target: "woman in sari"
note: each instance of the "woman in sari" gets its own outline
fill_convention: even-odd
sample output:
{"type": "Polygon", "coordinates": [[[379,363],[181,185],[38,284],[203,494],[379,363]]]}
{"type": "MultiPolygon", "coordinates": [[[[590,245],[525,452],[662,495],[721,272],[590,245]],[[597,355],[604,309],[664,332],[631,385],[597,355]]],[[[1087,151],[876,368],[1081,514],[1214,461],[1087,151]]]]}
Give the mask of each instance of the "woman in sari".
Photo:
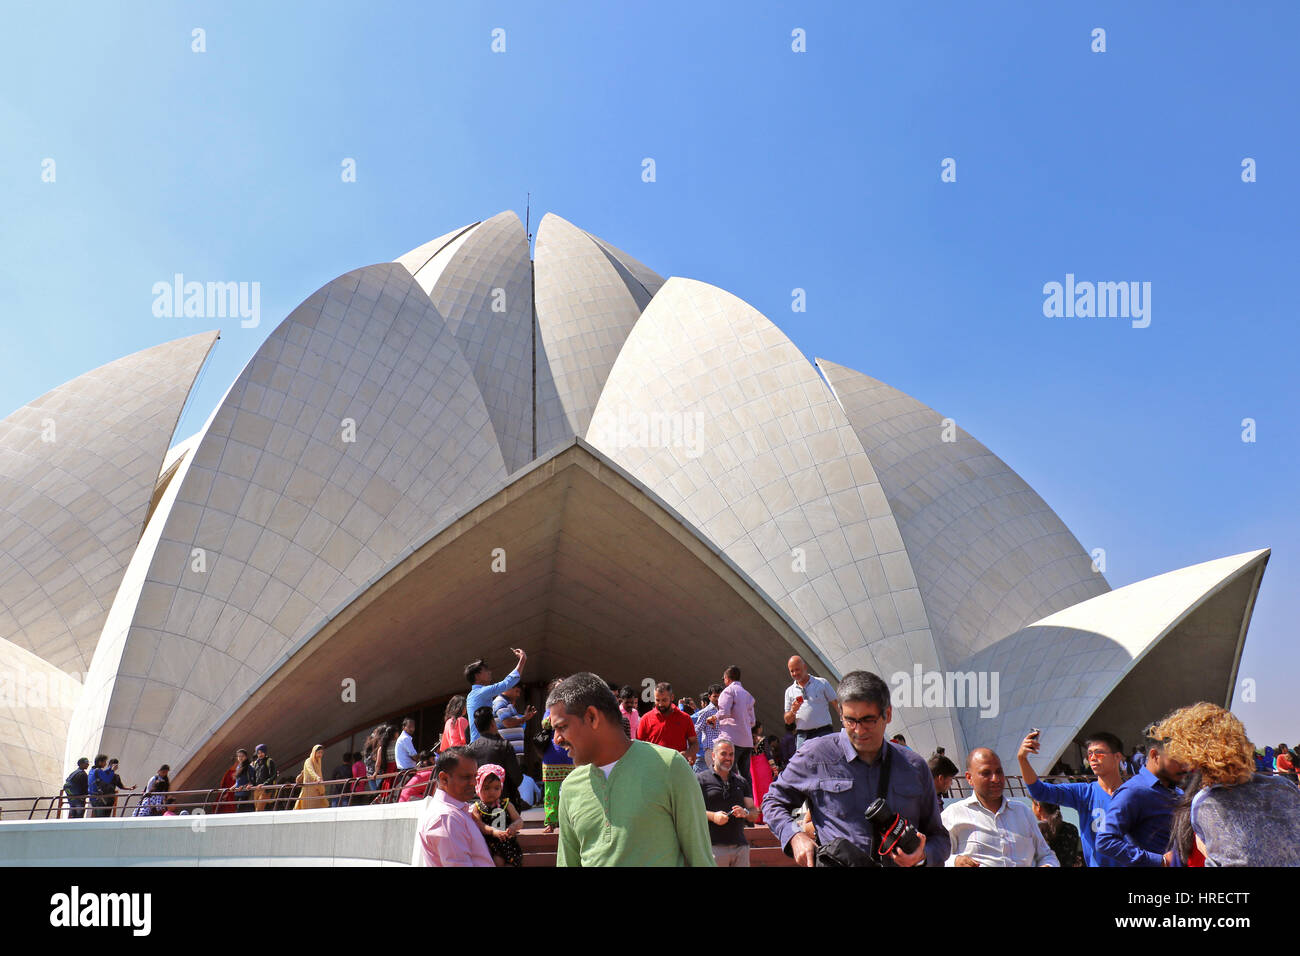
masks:
{"type": "Polygon", "coordinates": [[[220,813],[233,812],[237,811],[236,800],[236,795],[233,789],[235,785],[236,773],[239,767],[238,758],[236,758],[236,762],[226,771],[221,780],[220,787],[221,794],[219,798],[215,812],[220,813]]]}
{"type": "Polygon", "coordinates": [[[386,724],[377,727],[370,763],[372,769],[370,785],[372,791],[377,791],[373,802],[378,803],[387,802],[388,792],[393,786],[394,776],[385,776],[395,772],[396,767],[389,754],[389,748],[394,736],[394,727],[386,724]]]}
{"type": "MultiPolygon", "coordinates": [[[[757,807],[761,808],[763,800],[777,773],[774,763],[775,759],[775,751],[779,746],[779,741],[772,735],[761,739],[754,737],[758,743],[751,757],[750,770],[752,795],[757,807]]],[[[761,809],[756,822],[760,825],[764,824],[761,809]]]]}
{"type": "Polygon", "coordinates": [[[434,768],[434,754],[429,751],[423,751],[418,756],[414,772],[406,782],[401,791],[399,802],[404,802],[423,799],[430,790],[430,782],[433,778],[434,768]]]}
{"type": "Polygon", "coordinates": [[[325,791],[322,764],[324,749],[323,745],[315,745],[304,764],[300,777],[302,788],[300,796],[293,809],[315,809],[328,807],[325,791]]]}

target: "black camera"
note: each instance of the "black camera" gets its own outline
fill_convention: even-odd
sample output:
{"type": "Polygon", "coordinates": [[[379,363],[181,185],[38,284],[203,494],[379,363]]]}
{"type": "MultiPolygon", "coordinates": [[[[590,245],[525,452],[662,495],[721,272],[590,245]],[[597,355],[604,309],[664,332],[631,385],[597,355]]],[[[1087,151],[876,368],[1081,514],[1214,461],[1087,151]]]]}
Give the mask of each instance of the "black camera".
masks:
{"type": "Polygon", "coordinates": [[[899,849],[905,854],[911,854],[921,845],[918,833],[910,821],[893,811],[883,797],[875,800],[865,811],[865,817],[881,836],[879,851],[880,858],[886,858],[895,849],[899,849]]]}

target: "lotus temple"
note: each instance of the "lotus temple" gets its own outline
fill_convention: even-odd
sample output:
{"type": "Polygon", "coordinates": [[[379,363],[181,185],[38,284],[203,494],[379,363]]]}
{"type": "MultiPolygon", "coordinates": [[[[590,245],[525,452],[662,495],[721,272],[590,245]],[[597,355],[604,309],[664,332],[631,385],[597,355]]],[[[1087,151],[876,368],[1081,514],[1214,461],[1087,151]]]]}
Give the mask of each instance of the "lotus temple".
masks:
{"type": "Polygon", "coordinates": [[[1042,728],[1042,769],[1063,757],[1078,762],[1076,743],[1092,729],[1111,729],[1130,747],[1147,721],[1194,699],[1230,704],[1249,621],[1270,552],[1188,556],[1188,566],[1114,590],[1054,510],[990,449],[905,391],[833,362],[807,359],[774,323],[731,293],[693,278],[664,277],[615,246],[550,213],[538,226],[534,250],[518,216],[509,211],[445,234],[395,260],[349,271],[308,296],[266,339],[197,433],[169,447],[193,384],[219,337],[213,330],[122,357],[58,386],[0,422],[0,797],[55,793],[79,756],[111,753],[139,783],[167,762],[176,788],[216,787],[234,749],[265,742],[284,769],[324,742],[330,759],[380,720],[414,712],[440,721],[442,702],[463,688],[464,663],[481,656],[503,674],[514,646],[527,648],[529,695],[550,676],[591,669],[621,684],[666,679],[691,695],[738,662],[768,730],[779,727],[787,658],[796,653],[830,680],[859,667],[881,674],[997,674],[997,707],[916,697],[895,708],[891,727],[922,753],[990,744],[1008,759],[1029,726],[1042,728]]]}

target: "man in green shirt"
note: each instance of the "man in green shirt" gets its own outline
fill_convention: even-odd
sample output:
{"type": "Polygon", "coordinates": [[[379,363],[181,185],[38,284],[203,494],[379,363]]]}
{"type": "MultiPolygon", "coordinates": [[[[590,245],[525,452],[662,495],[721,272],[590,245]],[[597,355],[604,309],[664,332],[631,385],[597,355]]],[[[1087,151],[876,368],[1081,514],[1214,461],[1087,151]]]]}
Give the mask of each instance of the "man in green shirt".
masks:
{"type": "Polygon", "coordinates": [[[548,697],[547,708],[556,746],[566,749],[578,767],[564,780],[559,797],[559,840],[557,866],[715,866],[702,793],[693,771],[679,752],[640,741],[630,741],[624,733],[618,702],[606,683],[593,673],[579,673],[561,682],[548,697]]]}

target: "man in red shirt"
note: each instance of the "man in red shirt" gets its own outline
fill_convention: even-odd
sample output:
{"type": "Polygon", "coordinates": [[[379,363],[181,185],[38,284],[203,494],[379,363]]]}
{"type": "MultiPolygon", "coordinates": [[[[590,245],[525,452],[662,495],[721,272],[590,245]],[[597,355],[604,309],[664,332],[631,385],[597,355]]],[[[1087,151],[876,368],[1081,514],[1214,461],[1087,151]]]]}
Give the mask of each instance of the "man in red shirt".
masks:
{"type": "Polygon", "coordinates": [[[686,759],[688,764],[693,765],[698,747],[698,740],[693,721],[674,704],[672,685],[661,681],[656,687],[655,708],[640,718],[636,739],[679,751],[686,759]]]}

